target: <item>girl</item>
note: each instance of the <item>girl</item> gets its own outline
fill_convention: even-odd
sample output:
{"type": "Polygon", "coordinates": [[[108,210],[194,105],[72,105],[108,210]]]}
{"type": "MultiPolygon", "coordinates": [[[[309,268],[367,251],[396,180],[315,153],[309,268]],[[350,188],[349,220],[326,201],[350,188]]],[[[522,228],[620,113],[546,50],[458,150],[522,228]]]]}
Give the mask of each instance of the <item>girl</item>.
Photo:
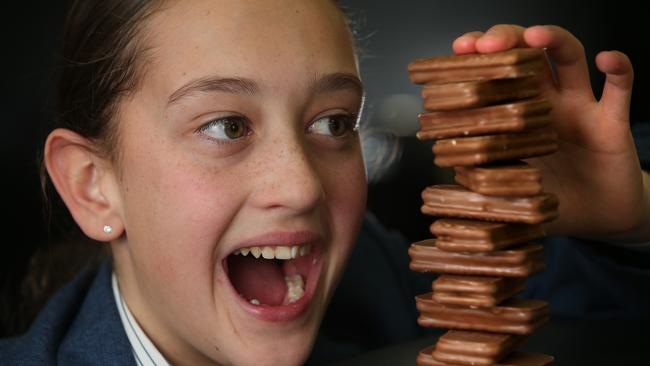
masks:
{"type": "MultiPolygon", "coordinates": [[[[27,364],[147,364],[298,365],[307,358],[321,319],[356,239],[361,223],[366,197],[366,182],[357,129],[363,98],[352,37],[344,15],[331,0],[234,1],[86,0],[75,2],[68,21],[64,55],[67,62],[61,80],[61,127],[51,132],[45,144],[44,161],[50,178],[80,229],[91,239],[109,243],[113,259],[93,278],[83,275],[56,295],[25,337],[0,346],[5,361],[27,364]]],[[[549,73],[545,92],[552,101],[563,145],[560,153],[535,163],[544,169],[548,189],[561,195],[563,219],[552,228],[557,232],[643,239],[649,236],[644,222],[650,215],[644,181],[626,122],[631,78],[630,62],[618,52],[599,55],[598,67],[608,75],[605,95],[599,104],[592,99],[579,42],[564,30],[554,27],[496,26],[486,34],[474,32],[457,39],[453,46],[456,53],[493,52],[519,46],[546,47],[557,64],[557,84],[549,73]],[[596,198],[615,212],[628,211],[628,216],[606,214],[589,208],[584,197],[596,198]],[[615,189],[606,170],[616,169],[620,189],[615,189]]]]}

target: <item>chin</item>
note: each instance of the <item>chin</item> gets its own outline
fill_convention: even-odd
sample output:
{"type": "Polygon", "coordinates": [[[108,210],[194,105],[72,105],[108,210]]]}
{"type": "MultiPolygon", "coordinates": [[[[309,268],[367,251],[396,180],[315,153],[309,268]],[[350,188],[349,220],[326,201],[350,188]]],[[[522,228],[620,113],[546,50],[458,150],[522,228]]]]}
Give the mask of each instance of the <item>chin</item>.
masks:
{"type": "Polygon", "coordinates": [[[314,314],[319,316],[304,323],[299,327],[292,327],[292,329],[280,328],[274,330],[263,327],[255,331],[255,324],[248,324],[249,327],[242,327],[240,335],[243,340],[241,344],[231,344],[229,351],[235,351],[228,358],[231,362],[225,364],[258,366],[293,365],[303,365],[310,354],[320,324],[321,314],[314,314]]]}

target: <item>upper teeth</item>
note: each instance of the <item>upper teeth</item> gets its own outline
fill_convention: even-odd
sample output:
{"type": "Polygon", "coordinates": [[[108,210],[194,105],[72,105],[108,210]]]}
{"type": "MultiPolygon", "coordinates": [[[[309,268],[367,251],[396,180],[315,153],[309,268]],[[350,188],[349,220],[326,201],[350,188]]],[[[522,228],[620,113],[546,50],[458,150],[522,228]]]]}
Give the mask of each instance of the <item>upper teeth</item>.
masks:
{"type": "Polygon", "coordinates": [[[299,256],[303,256],[311,252],[311,245],[296,245],[294,246],[257,246],[242,248],[234,251],[233,254],[246,256],[250,253],[256,258],[262,257],[266,259],[293,259],[299,256]]]}

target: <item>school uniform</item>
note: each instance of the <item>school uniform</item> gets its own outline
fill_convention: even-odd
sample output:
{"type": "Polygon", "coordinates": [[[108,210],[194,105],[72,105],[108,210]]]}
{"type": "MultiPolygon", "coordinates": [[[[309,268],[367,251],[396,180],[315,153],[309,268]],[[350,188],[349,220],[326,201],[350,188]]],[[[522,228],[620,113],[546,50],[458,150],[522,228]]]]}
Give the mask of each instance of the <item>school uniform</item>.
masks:
{"type": "Polygon", "coordinates": [[[111,285],[111,267],[106,262],[96,273],[88,272],[82,273],[53,296],[27,332],[19,337],[0,341],[0,365],[111,365],[136,366],[136,362],[118,312],[111,285]]]}
{"type": "Polygon", "coordinates": [[[58,292],[49,302],[25,335],[16,338],[0,341],[0,365],[122,365],[145,366],[169,366],[169,364],[138,324],[121,295],[116,277],[111,268],[110,263],[105,262],[96,273],[87,272],[80,275],[58,292]]]}

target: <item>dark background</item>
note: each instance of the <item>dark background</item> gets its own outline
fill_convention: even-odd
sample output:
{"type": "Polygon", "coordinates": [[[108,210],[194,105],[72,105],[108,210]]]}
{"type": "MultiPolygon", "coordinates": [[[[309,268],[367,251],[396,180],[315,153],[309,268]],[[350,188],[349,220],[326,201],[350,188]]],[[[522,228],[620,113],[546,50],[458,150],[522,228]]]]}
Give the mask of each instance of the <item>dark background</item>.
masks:
{"type": "MultiPolygon", "coordinates": [[[[633,6],[631,1],[603,2],[576,2],[555,0],[515,1],[403,1],[343,0],[357,25],[359,42],[362,52],[362,76],[367,89],[366,127],[396,132],[399,151],[391,147],[378,156],[394,156],[399,162],[379,177],[375,173],[369,192],[369,207],[386,226],[400,230],[412,241],[426,237],[430,220],[419,214],[419,193],[426,184],[448,178],[448,174],[432,168],[429,144],[417,142],[412,136],[417,128],[416,116],[420,109],[418,88],[409,83],[405,66],[412,60],[419,57],[449,54],[452,40],[460,34],[474,30],[484,30],[496,23],[515,23],[523,25],[556,24],[568,28],[584,43],[592,69],[596,95],[600,94],[603,77],[593,69],[593,60],[598,50],[618,49],[629,55],[635,67],[635,82],[631,121],[650,121],[648,102],[650,83],[650,58],[646,50],[648,33],[640,2],[633,6]]],[[[61,36],[67,4],[61,1],[20,2],[3,11],[3,20],[0,30],[3,48],[2,106],[1,163],[4,214],[1,227],[4,235],[0,257],[0,287],[3,304],[19,304],[19,284],[24,274],[29,258],[36,248],[48,246],[59,238],[48,234],[38,176],[38,154],[55,107],[54,89],[56,84],[61,36]]],[[[0,324],[0,336],[8,334],[4,324],[0,324]]]]}

